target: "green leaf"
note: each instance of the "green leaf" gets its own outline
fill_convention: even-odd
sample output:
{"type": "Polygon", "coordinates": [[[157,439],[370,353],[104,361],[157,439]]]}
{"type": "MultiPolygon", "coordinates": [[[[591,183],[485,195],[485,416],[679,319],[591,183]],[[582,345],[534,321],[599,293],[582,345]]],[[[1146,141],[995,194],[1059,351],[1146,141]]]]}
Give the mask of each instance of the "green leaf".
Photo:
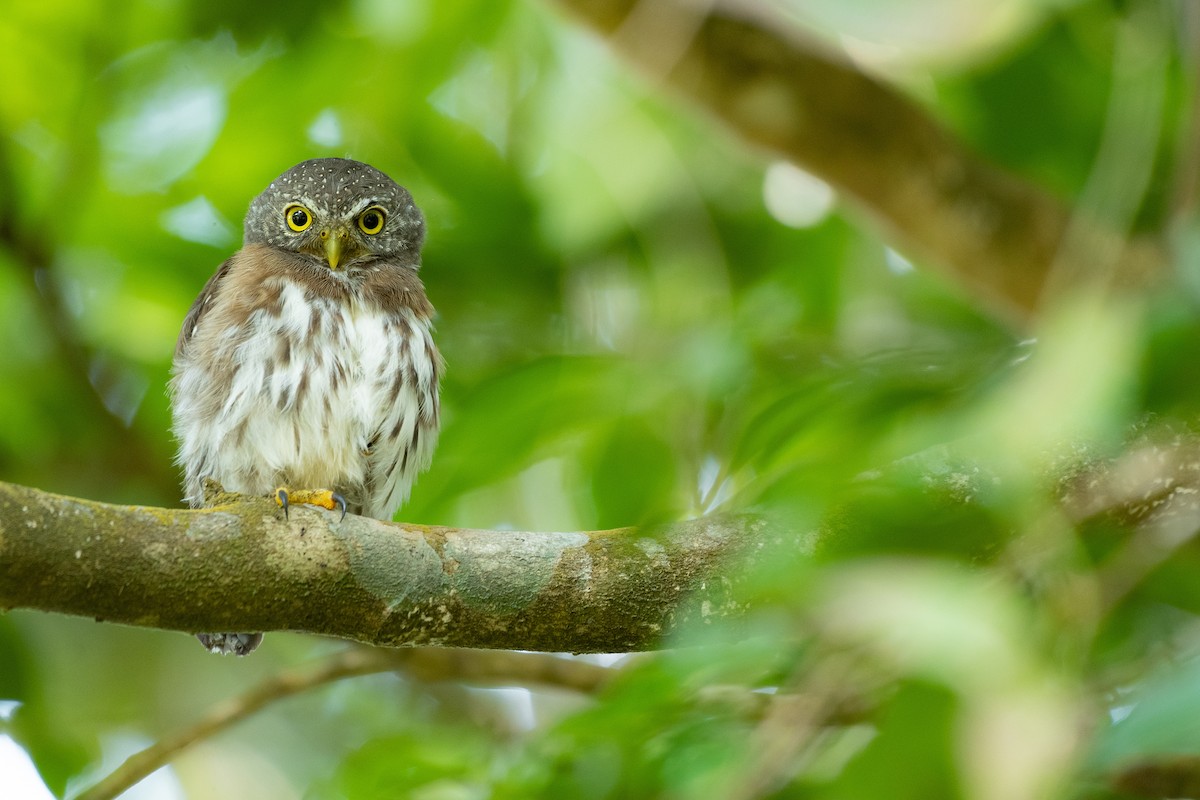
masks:
{"type": "Polygon", "coordinates": [[[1110,723],[1102,728],[1089,755],[1088,762],[1093,769],[1103,772],[1112,772],[1140,758],[1152,756],[1193,755],[1200,751],[1200,660],[1194,659],[1166,666],[1150,674],[1136,685],[1114,694],[1110,699],[1110,723]]]}
{"type": "Polygon", "coordinates": [[[385,800],[389,798],[412,798],[422,800],[474,800],[488,797],[483,783],[490,758],[486,741],[473,729],[463,728],[458,730],[440,729],[406,732],[371,740],[346,757],[338,769],[331,787],[335,796],[353,800],[385,800]]]}
{"type": "Polygon", "coordinates": [[[944,686],[917,681],[900,683],[895,695],[887,704],[880,719],[878,734],[845,768],[822,795],[833,800],[857,800],[861,798],[886,797],[898,800],[952,799],[965,797],[957,767],[959,699],[944,686]]]}

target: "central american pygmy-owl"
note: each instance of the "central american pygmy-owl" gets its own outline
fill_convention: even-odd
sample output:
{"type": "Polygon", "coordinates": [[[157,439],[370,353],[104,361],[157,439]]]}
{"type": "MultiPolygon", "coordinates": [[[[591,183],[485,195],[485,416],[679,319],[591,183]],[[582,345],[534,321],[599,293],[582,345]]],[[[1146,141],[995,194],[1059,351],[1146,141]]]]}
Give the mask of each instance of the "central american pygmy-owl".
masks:
{"type": "MultiPolygon", "coordinates": [[[[275,496],[287,507],[288,489],[323,489],[351,512],[388,520],[408,497],[417,473],[428,466],[438,435],[441,358],[430,335],[433,311],[418,275],[425,224],[409,192],[374,167],[351,160],[329,158],[304,161],[279,176],[251,204],[244,223],[244,244],[209,280],[187,314],[176,347],[171,384],[173,426],[185,475],[186,501],[194,508],[204,503],[203,480],[212,478],[230,492],[275,496]]],[[[210,651],[243,655],[258,646],[262,634],[198,634],[210,651]]]]}

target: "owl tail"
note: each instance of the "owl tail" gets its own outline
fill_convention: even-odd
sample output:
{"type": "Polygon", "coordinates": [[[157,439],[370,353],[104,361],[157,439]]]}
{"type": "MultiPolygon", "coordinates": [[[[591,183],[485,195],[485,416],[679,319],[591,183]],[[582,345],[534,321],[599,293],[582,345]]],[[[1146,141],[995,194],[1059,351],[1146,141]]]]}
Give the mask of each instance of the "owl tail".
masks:
{"type": "Polygon", "coordinates": [[[218,653],[224,655],[233,654],[239,656],[245,656],[254,650],[262,643],[263,633],[202,633],[196,635],[202,645],[212,653],[218,653]]]}

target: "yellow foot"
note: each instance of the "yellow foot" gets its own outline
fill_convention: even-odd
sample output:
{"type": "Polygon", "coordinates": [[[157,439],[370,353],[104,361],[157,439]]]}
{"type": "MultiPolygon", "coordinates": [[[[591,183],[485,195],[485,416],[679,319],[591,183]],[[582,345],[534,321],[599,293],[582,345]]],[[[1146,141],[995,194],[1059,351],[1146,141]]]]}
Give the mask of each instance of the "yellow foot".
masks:
{"type": "Polygon", "coordinates": [[[318,506],[330,510],[340,509],[343,520],[347,512],[347,504],[344,498],[340,494],[327,490],[289,490],[284,487],[278,487],[275,492],[275,498],[277,503],[283,510],[287,519],[290,504],[305,504],[318,506]]]}

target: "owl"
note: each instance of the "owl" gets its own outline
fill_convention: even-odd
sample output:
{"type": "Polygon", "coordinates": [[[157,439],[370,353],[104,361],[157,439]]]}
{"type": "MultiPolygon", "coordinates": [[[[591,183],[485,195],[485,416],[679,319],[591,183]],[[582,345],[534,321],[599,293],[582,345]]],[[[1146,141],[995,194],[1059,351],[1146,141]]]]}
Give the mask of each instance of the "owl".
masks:
{"type": "MultiPolygon", "coordinates": [[[[439,384],[443,363],[432,337],[433,310],[418,274],[426,224],[410,193],[378,169],[352,160],[326,158],[304,161],[283,173],[252,201],[244,222],[244,244],[208,281],[187,313],[176,345],[170,388],[173,423],[187,502],[194,508],[204,503],[203,481],[210,477],[231,492],[274,496],[286,512],[289,502],[308,502],[388,520],[408,498],[416,475],[429,465],[439,430],[439,384]]],[[[257,647],[263,636],[256,634],[197,634],[211,651],[244,655],[257,647]]]]}

